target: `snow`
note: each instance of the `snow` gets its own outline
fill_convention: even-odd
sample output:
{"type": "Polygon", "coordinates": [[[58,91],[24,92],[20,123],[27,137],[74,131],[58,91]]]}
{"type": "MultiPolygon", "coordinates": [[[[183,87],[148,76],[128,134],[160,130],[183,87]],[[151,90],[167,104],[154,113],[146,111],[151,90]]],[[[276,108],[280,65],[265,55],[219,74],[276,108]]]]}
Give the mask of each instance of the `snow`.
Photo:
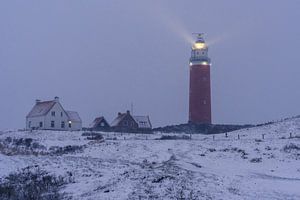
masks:
{"type": "Polygon", "coordinates": [[[149,116],[133,116],[134,120],[138,123],[139,128],[147,128],[145,129],[149,128],[151,129],[152,127],[150,121],[149,116]]]}
{"type": "Polygon", "coordinates": [[[73,111],[66,111],[70,121],[75,122],[82,122],[82,121],[78,113],[79,112],[73,111]]]}
{"type": "Polygon", "coordinates": [[[300,118],[293,118],[273,124],[235,131],[227,134],[209,135],[192,135],[192,140],[156,140],[164,134],[158,132],[152,135],[123,133],[102,133],[105,138],[104,142],[86,140],[80,131],[76,132],[58,131],[36,131],[32,132],[18,131],[5,132],[0,133],[0,142],[8,137],[15,138],[30,138],[49,149],[53,146],[58,146],[62,147],[70,145],[85,146],[83,151],[58,155],[45,154],[41,155],[19,154],[8,156],[0,153],[0,177],[5,177],[10,173],[31,165],[38,165],[45,170],[60,175],[70,172],[74,175],[75,183],[70,183],[60,192],[64,192],[74,199],[172,199],[180,198],[205,199],[300,199],[300,151],[296,149],[283,150],[285,146],[292,144],[300,148],[300,118]]]}

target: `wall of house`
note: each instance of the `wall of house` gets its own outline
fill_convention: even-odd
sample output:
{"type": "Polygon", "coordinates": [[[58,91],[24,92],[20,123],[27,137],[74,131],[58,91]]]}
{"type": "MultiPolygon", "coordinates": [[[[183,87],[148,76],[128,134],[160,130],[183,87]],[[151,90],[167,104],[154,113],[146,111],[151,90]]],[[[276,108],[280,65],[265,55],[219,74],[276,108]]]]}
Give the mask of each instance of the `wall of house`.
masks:
{"type": "Polygon", "coordinates": [[[82,130],[82,122],[76,122],[72,121],[71,126],[71,128],[69,128],[69,124],[67,124],[68,130],[76,131],[81,130],[82,130]]]}
{"type": "Polygon", "coordinates": [[[138,124],[135,121],[130,115],[125,115],[127,116],[123,118],[119,123],[117,127],[124,128],[132,129],[136,129],[138,128],[138,124]]]}
{"type": "Polygon", "coordinates": [[[48,113],[45,117],[45,125],[44,129],[55,130],[69,130],[68,125],[68,117],[66,113],[60,104],[61,103],[56,103],[48,113]],[[65,123],[65,127],[63,129],[61,126],[62,121],[66,122],[65,123]],[[51,121],[54,121],[54,127],[51,127],[51,121]],[[55,116],[52,116],[52,112],[55,112],[55,116]],[[62,112],[62,117],[61,115],[62,112]]]}
{"type": "Polygon", "coordinates": [[[38,117],[26,118],[26,129],[43,129],[45,125],[45,118],[44,116],[40,116],[38,117]],[[44,123],[43,124],[43,128],[40,128],[40,122],[44,123]]]}

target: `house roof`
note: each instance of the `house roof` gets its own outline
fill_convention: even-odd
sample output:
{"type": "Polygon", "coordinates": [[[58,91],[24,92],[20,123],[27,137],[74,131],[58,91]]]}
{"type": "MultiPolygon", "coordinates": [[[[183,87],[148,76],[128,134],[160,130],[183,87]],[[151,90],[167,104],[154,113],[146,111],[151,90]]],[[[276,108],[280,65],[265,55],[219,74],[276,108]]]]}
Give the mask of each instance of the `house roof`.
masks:
{"type": "Polygon", "coordinates": [[[54,100],[52,101],[37,102],[36,104],[32,109],[27,116],[28,117],[35,117],[42,116],[46,115],[57,102],[55,102],[54,100]]]}
{"type": "Polygon", "coordinates": [[[137,123],[139,128],[152,128],[152,127],[149,116],[133,116],[134,119],[137,123]]]}
{"type": "Polygon", "coordinates": [[[75,122],[82,122],[82,121],[79,115],[76,111],[66,111],[66,112],[68,116],[70,121],[75,122]]]}
{"type": "Polygon", "coordinates": [[[95,118],[95,119],[90,126],[93,127],[95,127],[104,120],[107,124],[108,124],[104,117],[103,116],[99,117],[95,118]]]}
{"type": "Polygon", "coordinates": [[[115,118],[113,122],[112,121],[111,126],[118,126],[121,121],[126,117],[127,113],[121,113],[119,114],[118,114],[117,118],[115,118]]]}
{"type": "Polygon", "coordinates": [[[146,129],[150,128],[151,129],[152,127],[149,116],[131,116],[129,112],[128,111],[125,113],[119,113],[117,117],[111,124],[111,126],[118,126],[121,121],[128,115],[130,115],[135,122],[137,123],[138,127],[139,128],[143,128],[141,129],[146,128],[146,129]]]}

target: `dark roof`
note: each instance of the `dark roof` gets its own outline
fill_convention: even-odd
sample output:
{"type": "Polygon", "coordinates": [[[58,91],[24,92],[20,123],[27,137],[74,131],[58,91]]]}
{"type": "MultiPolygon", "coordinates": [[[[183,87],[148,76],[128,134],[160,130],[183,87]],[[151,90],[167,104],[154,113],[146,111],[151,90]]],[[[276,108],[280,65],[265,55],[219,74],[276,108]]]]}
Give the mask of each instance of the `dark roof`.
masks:
{"type": "Polygon", "coordinates": [[[127,116],[127,113],[119,113],[117,117],[118,118],[114,118],[116,119],[111,123],[111,126],[118,126],[121,121],[127,116]]]}
{"type": "Polygon", "coordinates": [[[42,116],[46,115],[57,102],[53,101],[45,101],[43,102],[37,102],[35,106],[32,109],[27,116],[28,117],[35,117],[42,116]]]}
{"type": "Polygon", "coordinates": [[[95,119],[91,125],[90,125],[93,129],[93,127],[97,127],[99,124],[100,123],[104,120],[106,124],[107,123],[109,125],[108,123],[102,115],[101,117],[99,117],[95,118],[95,119]]]}

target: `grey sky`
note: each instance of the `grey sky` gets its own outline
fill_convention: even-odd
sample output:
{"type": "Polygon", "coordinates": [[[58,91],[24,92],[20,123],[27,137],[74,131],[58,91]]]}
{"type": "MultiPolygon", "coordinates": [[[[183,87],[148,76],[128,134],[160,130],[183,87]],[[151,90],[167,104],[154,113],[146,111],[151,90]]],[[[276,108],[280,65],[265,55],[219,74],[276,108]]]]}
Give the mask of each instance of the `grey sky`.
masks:
{"type": "Polygon", "coordinates": [[[188,88],[189,78],[188,61],[190,54],[190,32],[205,32],[205,38],[210,46],[209,53],[213,64],[211,70],[213,123],[257,123],[300,114],[300,68],[299,64],[300,28],[299,24],[300,14],[300,1],[294,0],[281,1],[271,0],[263,1],[259,0],[249,1],[234,0],[218,1],[179,1],[157,1],[91,0],[87,1],[77,0],[68,1],[54,0],[48,1],[28,0],[24,1],[2,0],[0,4],[0,129],[25,127],[25,117],[33,105],[36,98],[44,100],[59,96],[64,107],[79,112],[86,126],[98,115],[103,115],[111,122],[117,112],[128,110],[133,101],[135,114],[149,114],[155,126],[188,122],[188,88]]]}

